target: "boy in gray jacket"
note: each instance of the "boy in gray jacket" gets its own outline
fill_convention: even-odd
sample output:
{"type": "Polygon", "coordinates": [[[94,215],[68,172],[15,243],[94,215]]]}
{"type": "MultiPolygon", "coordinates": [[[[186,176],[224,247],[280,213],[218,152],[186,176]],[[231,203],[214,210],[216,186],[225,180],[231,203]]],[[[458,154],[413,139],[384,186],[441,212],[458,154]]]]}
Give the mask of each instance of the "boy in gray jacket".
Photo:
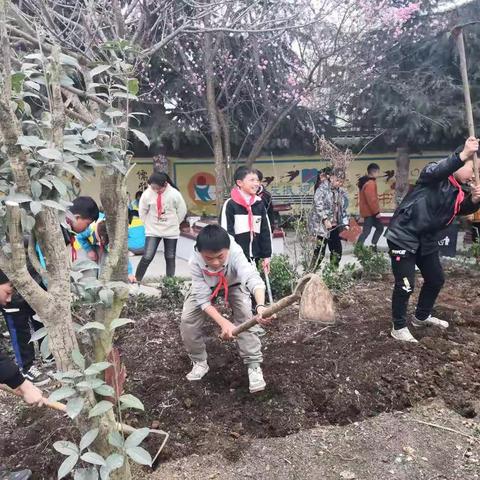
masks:
{"type": "MultiPolygon", "coordinates": [[[[199,381],[209,371],[206,348],[202,333],[202,325],[209,318],[216,322],[222,330],[220,335],[223,340],[231,340],[235,338],[232,333],[236,326],[252,318],[252,306],[250,294],[255,297],[257,319],[260,324],[268,324],[271,320],[262,318],[262,313],[265,309],[265,285],[254,265],[247,260],[242,249],[226,231],[218,225],[208,225],[198,235],[194,254],[190,261],[192,280],[192,288],[184,303],[181,321],[181,333],[184,345],[193,363],[193,368],[187,375],[188,381],[199,381]],[[233,310],[233,323],[224,317],[212,303],[223,289],[226,304],[233,310]]],[[[236,339],[240,355],[248,368],[249,388],[251,393],[263,390],[266,386],[260,365],[263,359],[260,339],[253,332],[247,331],[240,334],[236,339]]]]}

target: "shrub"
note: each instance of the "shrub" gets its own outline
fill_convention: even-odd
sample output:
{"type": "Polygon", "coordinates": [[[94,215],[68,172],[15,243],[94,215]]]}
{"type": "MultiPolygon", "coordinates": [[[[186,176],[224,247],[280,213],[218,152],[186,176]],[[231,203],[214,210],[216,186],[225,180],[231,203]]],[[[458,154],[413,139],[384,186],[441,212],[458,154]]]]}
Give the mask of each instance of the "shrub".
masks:
{"type": "Polygon", "coordinates": [[[162,294],[162,299],[163,299],[170,303],[173,307],[181,305],[183,303],[185,296],[185,279],[178,277],[164,277],[161,281],[159,288],[162,294]]]}
{"type": "Polygon", "coordinates": [[[389,261],[383,254],[375,252],[372,248],[367,247],[361,244],[357,243],[354,250],[354,254],[362,266],[363,274],[366,278],[370,277],[370,278],[384,275],[389,269],[389,261]]]}
{"type": "Polygon", "coordinates": [[[271,262],[271,267],[269,276],[273,297],[277,299],[291,294],[297,279],[297,275],[294,268],[291,264],[287,255],[273,255],[271,262]]]}
{"type": "Polygon", "coordinates": [[[353,264],[346,264],[340,268],[329,262],[325,264],[325,265],[322,271],[322,277],[325,284],[330,291],[337,293],[341,293],[347,291],[354,283],[356,277],[357,267],[353,264]]]}

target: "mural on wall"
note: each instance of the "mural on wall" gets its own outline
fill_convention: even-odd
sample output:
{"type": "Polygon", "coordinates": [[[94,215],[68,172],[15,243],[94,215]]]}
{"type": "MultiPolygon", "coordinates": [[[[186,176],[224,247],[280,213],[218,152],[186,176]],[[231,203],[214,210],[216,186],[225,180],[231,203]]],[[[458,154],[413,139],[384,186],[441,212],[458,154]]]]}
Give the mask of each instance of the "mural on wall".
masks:
{"type": "MultiPolygon", "coordinates": [[[[294,209],[302,205],[308,208],[312,202],[313,190],[318,171],[329,164],[314,157],[278,157],[273,160],[269,158],[260,158],[254,166],[263,172],[265,187],[273,194],[275,203],[288,205],[292,204],[294,209]]],[[[214,163],[209,159],[200,160],[170,159],[170,171],[173,179],[184,197],[190,212],[195,215],[216,215],[214,163]]],[[[368,164],[372,162],[378,163],[381,169],[381,176],[377,181],[380,205],[383,212],[390,212],[394,211],[395,169],[395,155],[373,155],[361,157],[350,164],[345,185],[350,201],[349,213],[358,214],[358,179],[365,174],[368,164]]],[[[143,191],[147,186],[147,180],[153,170],[151,159],[136,159],[137,163],[133,168],[127,180],[127,190],[131,200],[137,191],[143,191]]],[[[424,166],[429,162],[446,157],[441,153],[430,153],[425,155],[412,156],[410,168],[410,183],[414,184],[424,166]]],[[[81,181],[81,195],[90,195],[98,201],[100,188],[98,176],[81,181]]],[[[80,193],[80,188],[78,182],[72,182],[71,194],[77,197],[80,193]]]]}
{"type": "MultiPolygon", "coordinates": [[[[263,172],[264,178],[264,185],[272,193],[275,202],[284,204],[291,203],[297,208],[301,205],[307,206],[311,204],[313,193],[313,189],[319,170],[325,167],[328,163],[312,157],[283,157],[274,161],[270,159],[259,159],[254,166],[263,172]]],[[[196,161],[179,159],[172,161],[172,171],[174,180],[182,193],[191,212],[198,215],[207,214],[215,215],[215,195],[214,188],[215,182],[213,162],[206,160],[196,161]]],[[[349,213],[358,214],[358,192],[357,183],[359,178],[366,174],[367,165],[373,162],[378,163],[381,168],[381,175],[377,182],[380,206],[383,212],[392,212],[395,208],[394,198],[395,186],[395,157],[366,156],[354,161],[349,167],[344,188],[348,191],[350,202],[349,213]]],[[[429,162],[442,158],[442,154],[430,154],[424,156],[412,157],[410,167],[410,183],[414,184],[424,166],[429,162]]]]}

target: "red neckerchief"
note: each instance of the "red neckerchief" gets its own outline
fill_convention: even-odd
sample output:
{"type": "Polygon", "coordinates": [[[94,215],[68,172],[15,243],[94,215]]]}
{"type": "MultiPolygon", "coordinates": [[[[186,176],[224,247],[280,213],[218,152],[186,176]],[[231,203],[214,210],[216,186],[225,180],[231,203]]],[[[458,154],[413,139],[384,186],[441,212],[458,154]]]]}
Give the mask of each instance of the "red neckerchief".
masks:
{"type": "Polygon", "coordinates": [[[162,202],[162,198],[161,193],[157,193],[157,214],[158,218],[160,218],[162,214],[162,208],[163,210],[162,202]]]}
{"type": "Polygon", "coordinates": [[[224,290],[225,302],[228,307],[228,291],[229,289],[227,280],[225,276],[224,270],[217,272],[211,272],[206,269],[202,271],[208,276],[213,277],[217,277],[219,280],[211,296],[210,297],[210,301],[213,301],[219,294],[222,289],[224,290]]]}
{"type": "Polygon", "coordinates": [[[464,201],[465,195],[465,194],[461,186],[458,182],[454,177],[455,176],[451,175],[448,178],[451,184],[458,189],[458,193],[455,202],[454,207],[454,211],[453,215],[449,221],[447,225],[451,224],[453,221],[455,217],[459,212],[461,207],[462,202],[464,201]]]}
{"type": "MultiPolygon", "coordinates": [[[[74,263],[77,259],[77,251],[75,247],[76,236],[74,232],[70,230],[69,235],[69,237],[71,249],[71,259],[74,263]]],[[[70,227],[72,227],[71,222],[67,217],[66,222],[70,227]]]]}
{"type": "Polygon", "coordinates": [[[256,197],[255,195],[250,196],[249,202],[245,197],[241,191],[237,188],[233,188],[231,192],[231,197],[233,201],[242,206],[247,210],[248,214],[248,222],[250,232],[253,236],[254,232],[253,217],[252,206],[255,201],[256,197]]]}

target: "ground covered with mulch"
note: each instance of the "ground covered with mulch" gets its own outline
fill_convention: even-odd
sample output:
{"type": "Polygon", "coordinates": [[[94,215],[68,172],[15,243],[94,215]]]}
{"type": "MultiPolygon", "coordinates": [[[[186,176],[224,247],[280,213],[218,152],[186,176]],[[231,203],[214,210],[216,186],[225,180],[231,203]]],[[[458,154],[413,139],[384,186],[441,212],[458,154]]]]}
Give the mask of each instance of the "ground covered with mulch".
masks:
{"type": "MultiPolygon", "coordinates": [[[[285,436],[322,425],[345,425],[384,413],[406,409],[434,398],[466,418],[476,418],[480,386],[480,321],[475,300],[479,294],[478,280],[463,272],[449,274],[436,311],[439,317],[452,322],[445,333],[435,329],[413,332],[420,341],[418,345],[395,342],[389,335],[391,277],[375,281],[360,280],[351,291],[336,298],[337,320],[335,326],[298,322],[296,309],[292,309],[282,315],[262,340],[264,347],[264,375],[268,385],[265,392],[253,395],[248,392],[248,379],[234,344],[219,341],[215,327],[206,328],[210,370],[203,381],[192,384],[184,379],[191,365],[182,347],[179,331],[180,310],[168,302],[138,298],[130,302],[127,313],[137,321],[133,327],[124,327],[117,342],[128,371],[127,390],[140,398],[145,406],[145,413],[129,416],[126,422],[136,426],[151,426],[169,431],[171,435],[161,457],[162,462],[196,454],[218,454],[229,461],[237,461],[256,439],[285,436]]],[[[9,466],[24,465],[41,472],[36,478],[53,478],[58,458],[51,450],[51,442],[75,435],[57,413],[19,407],[12,411],[14,400],[2,397],[0,405],[0,459],[9,466]]],[[[146,446],[153,452],[159,441],[151,437],[146,446]]]]}

